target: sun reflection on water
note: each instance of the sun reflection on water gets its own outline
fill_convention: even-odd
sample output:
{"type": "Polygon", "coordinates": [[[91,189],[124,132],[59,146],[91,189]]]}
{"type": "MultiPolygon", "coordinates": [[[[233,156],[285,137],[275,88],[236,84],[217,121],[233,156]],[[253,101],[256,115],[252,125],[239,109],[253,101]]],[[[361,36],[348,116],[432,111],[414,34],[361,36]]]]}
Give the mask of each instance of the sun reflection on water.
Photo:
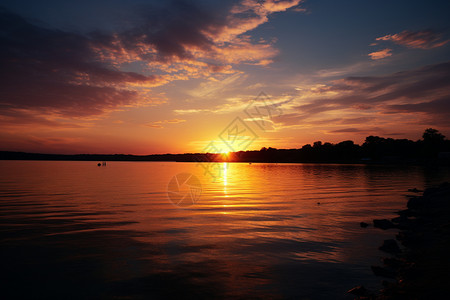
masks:
{"type": "MultiPolygon", "coordinates": [[[[227,189],[228,181],[228,173],[227,175],[228,167],[228,163],[223,163],[223,183],[224,197],[227,198],[229,197],[227,189]]],[[[228,205],[224,204],[224,208],[225,207],[228,205]]]]}

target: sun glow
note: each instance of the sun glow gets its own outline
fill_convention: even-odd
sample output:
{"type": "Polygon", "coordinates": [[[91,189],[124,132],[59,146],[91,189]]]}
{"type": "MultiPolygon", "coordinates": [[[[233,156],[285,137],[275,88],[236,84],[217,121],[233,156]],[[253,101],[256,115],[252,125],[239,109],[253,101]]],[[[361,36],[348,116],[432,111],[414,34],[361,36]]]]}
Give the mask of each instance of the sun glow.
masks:
{"type": "Polygon", "coordinates": [[[231,152],[229,152],[223,151],[225,152],[221,152],[221,157],[224,161],[228,161],[230,157],[231,152]]]}

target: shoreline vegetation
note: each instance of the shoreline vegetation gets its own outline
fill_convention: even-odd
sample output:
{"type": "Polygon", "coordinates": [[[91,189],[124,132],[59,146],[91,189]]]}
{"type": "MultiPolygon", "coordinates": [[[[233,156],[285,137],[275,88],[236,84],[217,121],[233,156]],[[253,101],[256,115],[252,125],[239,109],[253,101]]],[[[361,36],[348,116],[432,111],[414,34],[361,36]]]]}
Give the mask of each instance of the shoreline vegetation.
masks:
{"type": "Polygon", "coordinates": [[[428,128],[423,134],[422,139],[415,141],[404,139],[396,139],[373,136],[368,136],[363,144],[359,145],[350,140],[334,144],[326,142],[317,141],[312,144],[307,144],[300,148],[294,149],[280,149],[263,147],[259,150],[254,150],[223,153],[197,153],[140,155],[124,154],[50,154],[4,151],[0,151],[0,160],[54,160],[77,161],[164,161],[187,162],[211,162],[286,163],[330,163],[395,164],[441,164],[450,165],[450,141],[436,129],[428,128]]]}
{"type": "MultiPolygon", "coordinates": [[[[401,299],[447,299],[450,294],[450,262],[449,258],[450,248],[450,183],[446,182],[437,187],[425,189],[422,196],[412,196],[407,203],[407,209],[397,212],[399,216],[390,220],[373,220],[373,226],[385,230],[392,228],[398,228],[399,232],[394,239],[385,240],[379,248],[390,256],[382,259],[383,266],[371,266],[373,273],[377,276],[385,278],[382,290],[376,292],[370,291],[362,286],[355,287],[347,292],[356,296],[356,299],[386,300],[401,299]]],[[[422,192],[413,188],[410,192],[420,193],[422,192]]],[[[370,225],[362,222],[360,227],[366,227],[370,225]]]]}

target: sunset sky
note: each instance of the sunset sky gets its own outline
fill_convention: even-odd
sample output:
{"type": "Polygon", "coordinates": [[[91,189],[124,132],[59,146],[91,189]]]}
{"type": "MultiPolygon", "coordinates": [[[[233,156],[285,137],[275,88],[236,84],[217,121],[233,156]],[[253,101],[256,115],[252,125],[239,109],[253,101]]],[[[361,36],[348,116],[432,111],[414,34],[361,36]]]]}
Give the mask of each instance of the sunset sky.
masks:
{"type": "Polygon", "coordinates": [[[93,1],[36,1],[2,0],[0,6],[0,150],[55,153],[121,153],[140,154],[201,152],[212,142],[221,145],[220,136],[233,120],[241,120],[255,134],[254,139],[232,150],[258,149],[262,147],[295,148],[318,140],[336,142],[349,139],[361,144],[368,135],[418,140],[425,128],[433,127],[450,137],[450,1],[338,1],[334,0],[276,1],[136,1],[103,0],[93,1]],[[263,129],[245,113],[245,108],[268,104],[275,112],[265,119],[263,129]]]}

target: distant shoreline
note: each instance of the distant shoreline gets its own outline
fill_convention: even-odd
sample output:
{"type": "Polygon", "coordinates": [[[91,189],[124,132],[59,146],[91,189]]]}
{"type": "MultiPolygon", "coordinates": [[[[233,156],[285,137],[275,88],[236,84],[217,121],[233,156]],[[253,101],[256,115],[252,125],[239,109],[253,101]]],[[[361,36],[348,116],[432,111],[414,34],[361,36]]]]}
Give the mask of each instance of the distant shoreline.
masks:
{"type": "Polygon", "coordinates": [[[281,149],[264,147],[259,150],[253,150],[219,153],[198,153],[137,155],[129,154],[56,154],[34,153],[11,151],[0,151],[0,160],[33,160],[64,161],[162,161],[185,162],[229,162],[264,163],[326,163],[349,164],[382,164],[405,165],[443,165],[450,166],[450,140],[445,139],[444,135],[440,134],[438,130],[427,128],[423,135],[423,140],[414,141],[403,139],[384,138],[376,136],[368,136],[363,144],[359,145],[350,140],[344,141],[334,144],[327,142],[316,141],[312,144],[307,144],[295,149],[281,149]]]}
{"type": "Polygon", "coordinates": [[[112,162],[113,161],[158,162],[193,162],[197,163],[201,162],[210,163],[216,162],[223,163],[295,163],[348,164],[371,165],[426,165],[431,164],[448,165],[448,160],[430,159],[426,160],[410,159],[406,159],[399,157],[382,157],[378,159],[363,159],[359,158],[349,159],[350,158],[332,160],[330,159],[291,159],[288,157],[262,157],[259,155],[261,151],[234,152],[230,155],[207,153],[166,154],[139,155],[123,154],[53,154],[35,153],[4,151],[0,151],[0,160],[18,160],[51,161],[93,161],[97,162],[102,161],[112,162]]]}

